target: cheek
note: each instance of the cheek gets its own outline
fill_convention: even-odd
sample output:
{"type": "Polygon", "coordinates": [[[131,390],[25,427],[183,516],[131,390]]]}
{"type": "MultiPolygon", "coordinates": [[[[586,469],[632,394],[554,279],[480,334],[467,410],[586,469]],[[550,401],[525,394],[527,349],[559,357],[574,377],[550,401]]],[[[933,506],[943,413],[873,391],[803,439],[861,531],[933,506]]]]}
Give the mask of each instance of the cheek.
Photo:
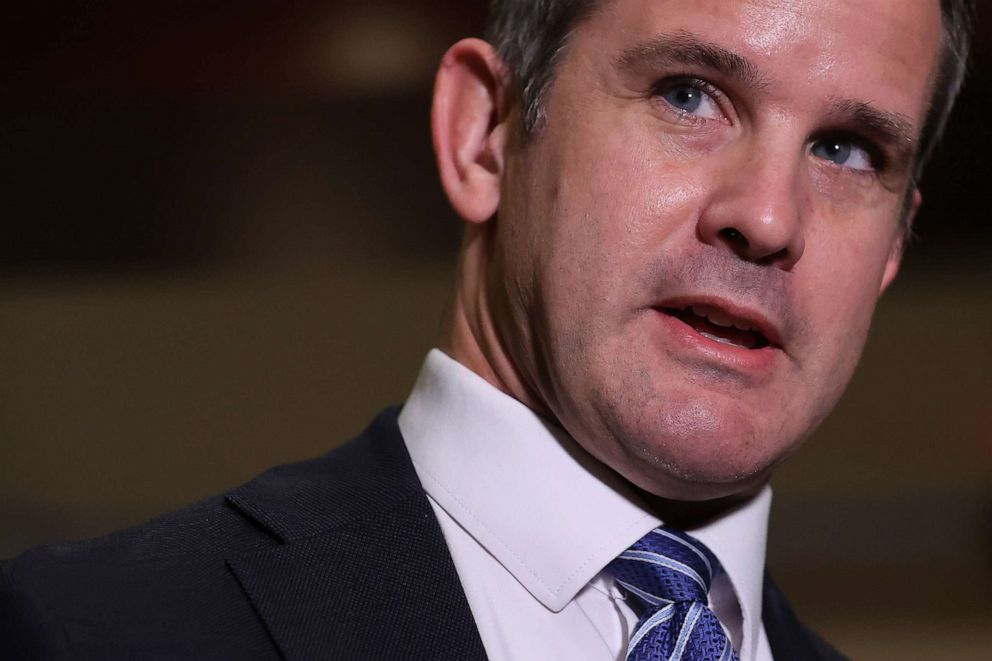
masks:
{"type": "Polygon", "coordinates": [[[552,244],[559,246],[577,244],[587,252],[588,260],[584,265],[597,271],[608,270],[624,263],[644,263],[670,242],[674,234],[691,232],[704,193],[700,163],[661,155],[657,144],[645,142],[642,132],[627,133],[616,131],[593,135],[591,140],[571,142],[567,153],[563,155],[556,186],[560,193],[556,210],[560,220],[552,244]]]}
{"type": "Polygon", "coordinates": [[[886,267],[896,245],[897,213],[893,205],[876,205],[869,210],[848,208],[844,213],[832,214],[833,207],[824,209],[813,219],[807,232],[806,251],[795,272],[800,280],[814,286],[814,290],[805,292],[828,308],[832,307],[845,316],[870,316],[871,311],[881,292],[881,286],[886,267]],[[823,297],[825,289],[830,295],[823,297]]]}
{"type": "MultiPolygon", "coordinates": [[[[694,231],[693,219],[701,192],[690,184],[690,178],[678,172],[661,173],[648,171],[625,149],[614,151],[608,167],[600,160],[598,169],[563,169],[554,187],[559,193],[551,210],[554,218],[546,225],[546,234],[535,239],[544,247],[537,284],[541,292],[541,314],[546,315],[544,322],[551,351],[565,361],[571,351],[589,365],[606,360],[614,349],[619,356],[631,350],[629,346],[612,347],[619,339],[632,314],[652,304],[653,286],[647,273],[660,255],[683,246],[694,231]]],[[[577,158],[574,163],[587,162],[577,158]]]]}
{"type": "Polygon", "coordinates": [[[874,235],[862,232],[861,236],[828,242],[824,237],[814,237],[795,274],[804,285],[795,299],[802,301],[806,344],[802,356],[803,366],[838,392],[845,386],[860,358],[880,292],[880,288],[891,244],[874,235]]]}

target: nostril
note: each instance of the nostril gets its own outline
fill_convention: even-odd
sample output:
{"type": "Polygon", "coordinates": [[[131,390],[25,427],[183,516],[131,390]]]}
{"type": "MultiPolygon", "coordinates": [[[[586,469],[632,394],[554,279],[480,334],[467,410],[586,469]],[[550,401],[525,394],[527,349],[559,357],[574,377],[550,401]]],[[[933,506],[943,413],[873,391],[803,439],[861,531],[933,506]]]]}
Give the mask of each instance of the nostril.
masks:
{"type": "Polygon", "coordinates": [[[720,229],[719,234],[723,239],[733,246],[741,248],[746,248],[750,245],[747,239],[738,229],[731,227],[720,229]]]}

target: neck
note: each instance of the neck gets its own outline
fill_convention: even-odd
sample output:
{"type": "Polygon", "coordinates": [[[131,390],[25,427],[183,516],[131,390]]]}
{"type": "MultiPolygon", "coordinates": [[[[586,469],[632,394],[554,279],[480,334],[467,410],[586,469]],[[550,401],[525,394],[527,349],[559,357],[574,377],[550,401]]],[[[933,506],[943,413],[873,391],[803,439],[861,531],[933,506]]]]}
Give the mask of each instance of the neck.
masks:
{"type": "Polygon", "coordinates": [[[679,501],[663,498],[641,490],[640,495],[652,511],[666,524],[684,530],[691,530],[702,526],[722,516],[756,496],[764,487],[767,481],[760,483],[745,491],[720,498],[703,501],[679,501]]]}
{"type": "Polygon", "coordinates": [[[538,413],[547,415],[547,411],[540,399],[522,378],[496,326],[485,276],[489,268],[488,245],[491,235],[490,224],[480,227],[471,224],[466,230],[459,256],[453,303],[439,343],[441,350],[503,392],[521,402],[538,413]]]}

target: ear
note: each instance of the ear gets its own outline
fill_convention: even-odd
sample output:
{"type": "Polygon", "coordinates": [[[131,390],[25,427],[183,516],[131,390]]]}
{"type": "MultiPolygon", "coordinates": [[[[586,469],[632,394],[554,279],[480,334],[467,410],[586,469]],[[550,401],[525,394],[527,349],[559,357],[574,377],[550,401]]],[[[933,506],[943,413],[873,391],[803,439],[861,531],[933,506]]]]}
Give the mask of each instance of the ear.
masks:
{"type": "Polygon", "coordinates": [[[914,186],[909,203],[900,224],[898,234],[893,241],[883,274],[880,290],[880,294],[885,292],[898,273],[905,246],[905,242],[908,237],[908,228],[912,227],[913,222],[922,204],[922,195],[918,187],[914,186]]]}
{"type": "Polygon", "coordinates": [[[451,204],[457,213],[468,222],[483,223],[495,215],[499,204],[510,103],[509,86],[510,78],[505,66],[491,45],[478,39],[465,39],[452,46],[443,57],[436,79],[432,110],[432,135],[442,185],[451,204]]]}

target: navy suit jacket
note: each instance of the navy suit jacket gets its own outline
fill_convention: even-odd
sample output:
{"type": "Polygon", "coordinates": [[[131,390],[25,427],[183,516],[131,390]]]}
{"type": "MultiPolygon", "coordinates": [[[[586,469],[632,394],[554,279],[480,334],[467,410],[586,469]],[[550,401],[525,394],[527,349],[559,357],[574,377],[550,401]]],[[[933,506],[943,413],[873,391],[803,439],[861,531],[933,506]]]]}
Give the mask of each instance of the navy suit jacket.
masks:
{"type": "MultiPolygon", "coordinates": [[[[0,565],[0,658],[5,659],[451,659],[485,659],[485,652],[439,526],[407,454],[396,420],[397,408],[382,413],[359,438],[318,459],[275,468],[226,495],[212,498],[148,523],[97,540],[40,546],[0,565]]],[[[766,580],[763,619],[776,659],[787,661],[843,658],[800,625],[774,584],[766,580]]]]}

